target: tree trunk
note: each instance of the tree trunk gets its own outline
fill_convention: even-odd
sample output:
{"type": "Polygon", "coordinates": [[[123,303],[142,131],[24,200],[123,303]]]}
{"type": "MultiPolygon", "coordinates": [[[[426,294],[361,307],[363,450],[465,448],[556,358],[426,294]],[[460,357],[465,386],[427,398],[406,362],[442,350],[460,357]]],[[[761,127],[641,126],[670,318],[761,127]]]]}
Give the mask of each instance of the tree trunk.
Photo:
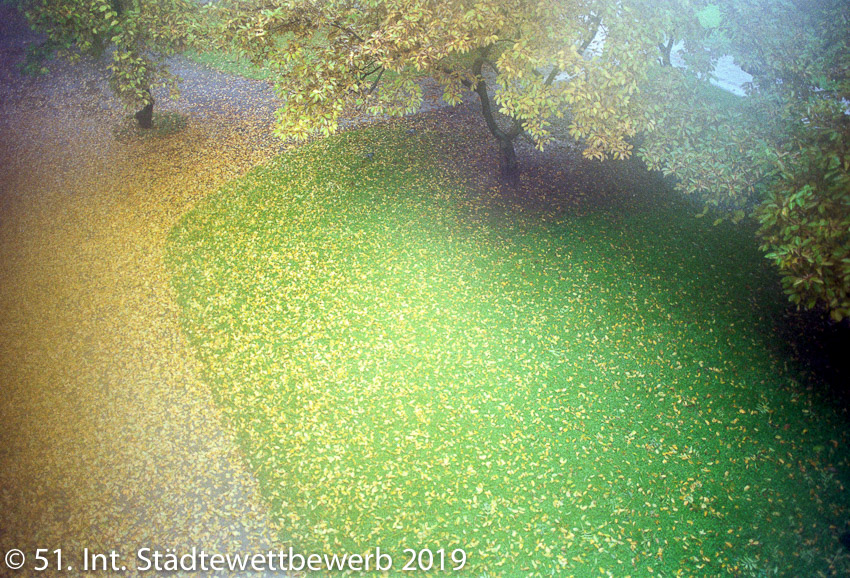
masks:
{"type": "Polygon", "coordinates": [[[517,186],[519,179],[519,173],[520,173],[514,146],[513,139],[507,137],[505,138],[499,138],[500,160],[500,169],[501,175],[507,182],[513,186],[517,186]]]}
{"type": "Polygon", "coordinates": [[[666,45],[664,44],[659,44],[659,48],[661,52],[661,66],[671,67],[671,54],[674,43],[674,38],[670,36],[666,45]]]}
{"type": "Polygon", "coordinates": [[[489,130],[498,141],[500,158],[499,162],[501,175],[510,185],[514,186],[518,184],[520,171],[513,142],[521,130],[521,123],[515,122],[512,128],[507,131],[501,129],[496,122],[486,83],[481,75],[483,63],[490,48],[486,48],[473,65],[473,73],[480,79],[473,90],[478,94],[486,124],[489,130]]]}
{"type": "Polygon", "coordinates": [[[154,103],[153,97],[149,95],[149,103],[140,110],[135,113],[135,117],[140,127],[144,129],[151,129],[153,126],[152,119],[154,103]]]}

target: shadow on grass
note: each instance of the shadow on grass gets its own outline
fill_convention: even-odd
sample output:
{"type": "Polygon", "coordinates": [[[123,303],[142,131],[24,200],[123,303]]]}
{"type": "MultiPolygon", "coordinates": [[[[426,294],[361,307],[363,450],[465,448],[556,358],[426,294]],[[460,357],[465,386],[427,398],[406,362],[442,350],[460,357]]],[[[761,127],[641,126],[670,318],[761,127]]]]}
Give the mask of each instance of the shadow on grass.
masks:
{"type": "Polygon", "coordinates": [[[850,420],[850,326],[847,322],[837,323],[831,320],[821,311],[798,311],[789,307],[784,316],[780,329],[783,339],[787,344],[788,355],[793,356],[809,379],[810,387],[824,395],[827,402],[839,409],[846,419],[850,420]]]}

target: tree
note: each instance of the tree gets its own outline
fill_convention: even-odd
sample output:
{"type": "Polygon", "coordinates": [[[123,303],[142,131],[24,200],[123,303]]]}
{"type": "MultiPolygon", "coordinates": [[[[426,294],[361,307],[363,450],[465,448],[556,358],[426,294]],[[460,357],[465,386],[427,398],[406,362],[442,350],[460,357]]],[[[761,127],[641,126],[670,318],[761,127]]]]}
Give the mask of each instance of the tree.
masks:
{"type": "Polygon", "coordinates": [[[335,132],[343,115],[360,110],[373,114],[402,115],[417,110],[423,94],[417,79],[429,75],[443,86],[443,99],[456,105],[469,90],[478,97],[487,127],[498,145],[502,175],[514,183],[518,175],[515,141],[524,137],[541,149],[563,135],[578,142],[589,159],[624,158],[636,153],[651,167],[672,175],[681,191],[702,197],[708,210],[720,218],[757,218],[766,255],[779,267],[790,300],[803,306],[827,308],[835,320],[850,316],[850,185],[848,181],[848,68],[849,9],[843,0],[349,0],[220,0],[202,10],[194,0],[32,0],[31,22],[69,50],[96,54],[111,49],[112,86],[127,104],[144,107],[136,117],[148,125],[153,103],[151,88],[159,84],[175,86],[161,59],[191,43],[201,21],[205,35],[228,48],[234,40],[257,62],[277,73],[277,91],[286,103],[277,113],[277,134],[298,139],[335,132]],[[755,77],[746,97],[732,107],[709,97],[708,82],[718,55],[729,53],[755,77]]]}
{"type": "MultiPolygon", "coordinates": [[[[738,107],[719,107],[707,99],[694,99],[692,106],[682,106],[679,98],[663,111],[656,131],[649,135],[641,153],[649,166],[677,176],[676,186],[685,192],[703,196],[709,208],[730,213],[736,221],[748,214],[759,221],[763,249],[780,271],[784,288],[793,304],[827,310],[836,322],[850,316],[850,130],[848,103],[850,99],[850,6],[840,0],[755,0],[717,2],[722,17],[713,40],[715,51],[730,53],[754,78],[738,107]]],[[[656,85],[657,93],[648,97],[686,92],[687,77],[681,75],[656,85]]]]}
{"type": "Polygon", "coordinates": [[[139,109],[135,116],[142,128],[151,128],[154,102],[152,90],[163,85],[176,94],[177,80],[168,70],[164,62],[165,58],[185,48],[194,38],[192,31],[197,22],[199,5],[191,0],[33,0],[27,3],[26,14],[33,28],[45,34],[49,42],[59,47],[62,53],[73,60],[84,54],[100,57],[107,53],[110,55],[110,83],[117,96],[129,107],[139,109]]]}
{"type": "Polygon", "coordinates": [[[325,0],[223,0],[216,9],[224,37],[237,40],[255,60],[280,72],[277,88],[286,103],[278,113],[277,133],[287,138],[334,133],[345,110],[364,110],[373,114],[401,115],[418,109],[422,94],[416,78],[428,74],[442,85],[446,102],[458,103],[466,89],[478,95],[486,124],[499,146],[502,174],[515,181],[518,170],[514,142],[523,136],[542,149],[562,129],[580,143],[587,158],[625,158],[637,151],[650,167],[674,176],[680,191],[701,196],[708,212],[737,221],[749,216],[758,219],[764,249],[780,270],[791,301],[808,307],[825,306],[836,320],[850,315],[850,208],[847,151],[847,6],[839,0],[690,1],[686,0],[325,0]],[[748,97],[731,107],[710,97],[709,80],[718,56],[729,53],[755,76],[748,97]],[[674,47],[681,66],[671,67],[674,47]]]}
{"type": "Polygon", "coordinates": [[[625,158],[633,149],[628,139],[651,127],[651,119],[634,98],[649,69],[655,66],[675,33],[695,37],[703,31],[696,17],[697,2],[682,0],[623,2],[580,0],[470,0],[308,1],[230,0],[217,5],[223,27],[257,61],[282,72],[278,85],[279,94],[289,96],[278,117],[278,133],[286,137],[305,138],[314,133],[329,134],[336,130],[343,111],[357,108],[375,114],[400,115],[417,110],[422,94],[416,79],[427,74],[442,85],[446,102],[459,103],[465,90],[473,90],[480,100],[486,125],[498,143],[503,175],[514,179],[518,171],[514,142],[523,135],[541,148],[551,142],[556,124],[565,122],[570,135],[583,141],[586,156],[625,158]],[[604,37],[604,50],[591,50],[592,42],[604,37]]]}

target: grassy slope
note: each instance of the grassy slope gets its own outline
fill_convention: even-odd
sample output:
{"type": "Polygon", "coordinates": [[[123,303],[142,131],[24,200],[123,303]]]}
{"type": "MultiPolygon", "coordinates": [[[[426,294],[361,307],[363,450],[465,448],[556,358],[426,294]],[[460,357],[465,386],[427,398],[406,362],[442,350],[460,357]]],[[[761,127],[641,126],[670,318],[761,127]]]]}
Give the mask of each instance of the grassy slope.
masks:
{"type": "MultiPolygon", "coordinates": [[[[382,126],[312,144],[248,175],[192,211],[171,235],[169,259],[184,314],[184,326],[204,361],[209,379],[288,538],[302,551],[355,552],[380,546],[401,564],[404,547],[465,548],[475,575],[605,575],[712,575],[771,571],[807,576],[848,562],[836,539],[846,527],[847,503],[840,480],[847,480],[846,436],[832,413],[811,400],[780,359],[770,322],[783,302],[747,230],[695,220],[692,209],[661,190],[637,190],[595,210],[579,201],[564,210],[525,215],[447,165],[467,155],[469,140],[382,126]]],[[[575,197],[588,196],[589,183],[575,181],[575,197]]]]}

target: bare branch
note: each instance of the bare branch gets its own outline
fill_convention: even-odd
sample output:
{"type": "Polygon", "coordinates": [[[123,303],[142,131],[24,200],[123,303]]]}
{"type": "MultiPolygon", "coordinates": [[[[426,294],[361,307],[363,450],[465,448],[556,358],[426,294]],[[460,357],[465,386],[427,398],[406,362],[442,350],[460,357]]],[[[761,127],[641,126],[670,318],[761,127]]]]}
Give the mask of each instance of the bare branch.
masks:
{"type": "Polygon", "coordinates": [[[659,48],[662,54],[661,58],[661,62],[662,66],[671,66],[671,53],[674,42],[674,39],[671,34],[668,38],[667,44],[659,44],[659,48]]]}

